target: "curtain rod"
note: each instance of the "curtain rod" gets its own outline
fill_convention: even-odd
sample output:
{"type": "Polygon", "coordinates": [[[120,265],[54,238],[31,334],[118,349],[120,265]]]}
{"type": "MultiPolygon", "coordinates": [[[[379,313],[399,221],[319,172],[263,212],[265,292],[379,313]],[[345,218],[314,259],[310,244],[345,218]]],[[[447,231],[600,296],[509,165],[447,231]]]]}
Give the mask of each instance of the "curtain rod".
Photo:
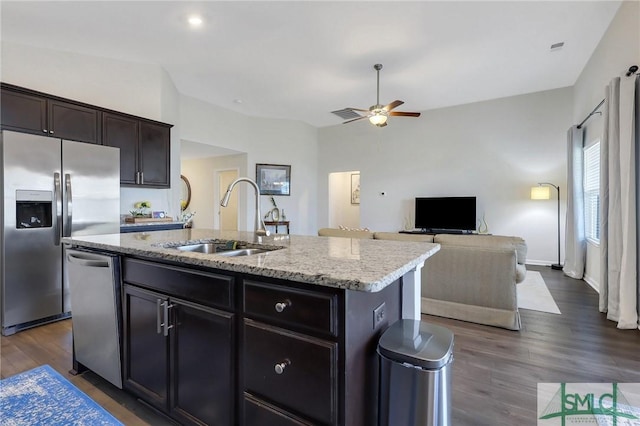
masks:
{"type": "Polygon", "coordinates": [[[592,112],[588,114],[586,118],[576,127],[579,129],[581,129],[584,123],[592,116],[597,113],[601,113],[597,110],[604,104],[605,100],[604,98],[593,110],[592,112]]]}
{"type": "MultiPolygon", "coordinates": [[[[585,122],[595,114],[600,112],[598,111],[600,107],[604,104],[605,100],[604,98],[585,118],[576,128],[581,129],[585,122]]],[[[634,74],[638,71],[638,66],[634,65],[628,69],[628,70],[625,75],[628,77],[634,74]]]]}

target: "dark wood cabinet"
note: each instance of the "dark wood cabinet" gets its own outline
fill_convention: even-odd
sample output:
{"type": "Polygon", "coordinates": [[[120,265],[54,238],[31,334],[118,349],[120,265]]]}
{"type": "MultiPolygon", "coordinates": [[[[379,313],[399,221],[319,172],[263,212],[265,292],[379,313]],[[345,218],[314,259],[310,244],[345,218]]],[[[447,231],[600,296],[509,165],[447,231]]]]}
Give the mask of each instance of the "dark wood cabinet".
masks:
{"type": "Polygon", "coordinates": [[[171,150],[170,137],[171,125],[133,116],[7,84],[2,83],[1,92],[1,128],[9,130],[42,135],[63,139],[111,146],[120,148],[121,169],[121,185],[154,188],[170,188],[171,178],[170,162],[171,150]]]}
{"type": "Polygon", "coordinates": [[[337,317],[338,296],[334,294],[287,287],[250,280],[244,280],[244,330],[245,416],[250,416],[259,424],[269,423],[275,414],[278,422],[298,417],[313,424],[332,425],[339,424],[338,398],[339,392],[338,370],[339,346],[336,338],[339,324],[337,317]],[[270,409],[258,409],[268,405],[270,409]]]}
{"type": "Polygon", "coordinates": [[[126,184],[137,184],[138,160],[138,141],[140,130],[140,121],[123,115],[108,113],[104,113],[102,127],[102,143],[105,145],[120,148],[120,179],[121,185],[126,184]]]}
{"type": "Polygon", "coordinates": [[[100,144],[100,120],[101,112],[95,109],[71,103],[53,100],[47,100],[49,136],[63,139],[89,143],[100,144]]]}
{"type": "Polygon", "coordinates": [[[49,134],[47,126],[47,103],[45,98],[14,91],[7,89],[3,87],[1,91],[1,121],[3,129],[12,130],[21,132],[45,135],[49,134]]]}
{"type": "Polygon", "coordinates": [[[377,341],[386,327],[401,317],[401,279],[376,293],[346,290],[202,267],[171,264],[125,256],[121,259],[124,288],[123,319],[124,388],[183,424],[286,426],[320,425],[363,426],[377,424],[378,374],[377,341]],[[384,305],[385,321],[373,321],[373,312],[384,305]]]}
{"type": "Polygon", "coordinates": [[[250,394],[276,405],[285,411],[300,415],[318,424],[336,425],[338,417],[338,386],[337,343],[263,324],[245,319],[245,391],[250,394]]]}
{"type": "Polygon", "coordinates": [[[138,147],[139,157],[140,183],[141,185],[157,187],[170,187],[170,128],[166,125],[142,121],[140,129],[139,149],[138,147]]]}
{"type": "Polygon", "coordinates": [[[170,413],[183,424],[202,423],[209,425],[230,425],[234,423],[235,382],[234,378],[235,364],[233,330],[233,314],[170,298],[169,302],[173,310],[171,341],[171,390],[170,413]]]}
{"type": "Polygon", "coordinates": [[[123,316],[124,320],[124,377],[123,386],[158,408],[166,410],[168,402],[169,341],[159,328],[162,312],[163,303],[167,302],[166,296],[160,294],[147,291],[125,284],[124,291],[123,316]]]}
{"type": "Polygon", "coordinates": [[[231,278],[213,274],[191,272],[184,269],[152,264],[144,261],[125,259],[123,263],[124,297],[123,311],[124,363],[124,387],[147,402],[183,424],[231,425],[235,423],[236,378],[234,314],[182,298],[177,296],[209,296],[204,302],[209,305],[224,304],[226,290],[190,292],[189,278],[192,277],[191,286],[205,283],[210,286],[231,284],[231,278]]]}
{"type": "Polygon", "coordinates": [[[4,129],[50,136],[58,138],[96,144],[100,144],[100,118],[101,112],[97,109],[70,102],[66,102],[3,87],[1,95],[2,127],[4,129]]]}
{"type": "Polygon", "coordinates": [[[170,126],[160,123],[151,122],[113,113],[104,113],[102,127],[103,131],[102,144],[120,148],[121,168],[121,185],[132,186],[142,186],[158,188],[170,188],[170,126]]]}

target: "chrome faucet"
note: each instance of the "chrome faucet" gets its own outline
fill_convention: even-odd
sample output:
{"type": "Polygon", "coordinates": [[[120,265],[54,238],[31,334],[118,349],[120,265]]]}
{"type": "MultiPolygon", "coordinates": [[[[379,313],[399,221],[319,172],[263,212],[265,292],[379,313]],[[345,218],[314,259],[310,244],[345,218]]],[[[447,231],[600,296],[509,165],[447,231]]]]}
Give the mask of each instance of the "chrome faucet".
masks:
{"type": "Polygon", "coordinates": [[[258,185],[254,181],[249,178],[242,177],[233,181],[229,186],[223,198],[220,203],[221,207],[226,207],[228,203],[232,191],[236,184],[243,181],[248,183],[252,185],[255,190],[256,206],[255,233],[258,236],[269,236],[270,232],[266,230],[265,225],[261,217],[260,200],[260,191],[258,185]]]}

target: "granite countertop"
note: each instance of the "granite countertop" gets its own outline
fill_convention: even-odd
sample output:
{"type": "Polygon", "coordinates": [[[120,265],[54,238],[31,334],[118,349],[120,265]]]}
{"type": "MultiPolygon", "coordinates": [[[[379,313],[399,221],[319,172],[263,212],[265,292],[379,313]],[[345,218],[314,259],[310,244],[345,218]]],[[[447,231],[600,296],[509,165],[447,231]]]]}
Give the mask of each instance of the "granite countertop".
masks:
{"type": "Polygon", "coordinates": [[[78,247],[83,247],[180,263],[187,265],[195,265],[331,287],[370,292],[379,291],[419,265],[439,250],[440,246],[432,243],[288,235],[274,235],[262,238],[260,245],[282,248],[262,254],[237,257],[227,257],[214,254],[181,251],[170,247],[188,243],[208,242],[214,240],[231,240],[247,242],[250,247],[256,241],[253,233],[221,231],[202,229],[182,229],[177,230],[71,237],[63,238],[63,242],[78,247]]]}

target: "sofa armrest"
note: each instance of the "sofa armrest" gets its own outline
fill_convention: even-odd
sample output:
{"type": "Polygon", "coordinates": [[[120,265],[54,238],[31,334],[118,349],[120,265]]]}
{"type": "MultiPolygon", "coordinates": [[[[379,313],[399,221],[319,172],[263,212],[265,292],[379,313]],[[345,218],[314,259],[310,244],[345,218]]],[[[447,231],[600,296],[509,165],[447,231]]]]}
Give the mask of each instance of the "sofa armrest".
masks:
{"type": "Polygon", "coordinates": [[[474,305],[509,310],[517,310],[516,277],[516,249],[467,247],[442,245],[440,251],[426,261],[422,273],[422,297],[470,305],[474,305]]]}

